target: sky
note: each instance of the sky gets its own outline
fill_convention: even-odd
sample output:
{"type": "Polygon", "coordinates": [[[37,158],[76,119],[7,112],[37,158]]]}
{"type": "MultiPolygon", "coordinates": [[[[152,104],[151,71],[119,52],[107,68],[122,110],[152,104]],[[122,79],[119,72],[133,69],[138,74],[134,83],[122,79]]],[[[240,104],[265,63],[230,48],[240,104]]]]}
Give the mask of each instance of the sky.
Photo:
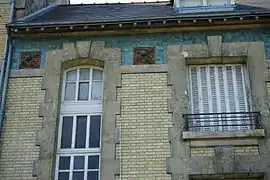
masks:
{"type": "Polygon", "coordinates": [[[141,2],[146,1],[146,2],[150,0],[70,0],[70,3],[73,4],[79,4],[83,3],[84,4],[103,3],[116,3],[121,2],[121,3],[136,2],[141,2]]]}

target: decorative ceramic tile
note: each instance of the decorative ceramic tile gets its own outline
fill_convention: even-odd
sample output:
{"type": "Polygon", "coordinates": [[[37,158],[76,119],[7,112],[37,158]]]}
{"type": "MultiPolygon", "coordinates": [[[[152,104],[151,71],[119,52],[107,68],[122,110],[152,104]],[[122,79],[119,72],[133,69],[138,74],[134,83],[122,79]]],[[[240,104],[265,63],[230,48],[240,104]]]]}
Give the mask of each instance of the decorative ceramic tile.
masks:
{"type": "Polygon", "coordinates": [[[155,64],[155,48],[153,47],[137,47],[133,49],[133,63],[134,65],[147,64],[155,64]]]}
{"type": "Polygon", "coordinates": [[[20,55],[20,64],[19,68],[22,69],[36,68],[40,68],[40,67],[41,52],[39,51],[29,51],[27,52],[21,52],[20,55]]]}

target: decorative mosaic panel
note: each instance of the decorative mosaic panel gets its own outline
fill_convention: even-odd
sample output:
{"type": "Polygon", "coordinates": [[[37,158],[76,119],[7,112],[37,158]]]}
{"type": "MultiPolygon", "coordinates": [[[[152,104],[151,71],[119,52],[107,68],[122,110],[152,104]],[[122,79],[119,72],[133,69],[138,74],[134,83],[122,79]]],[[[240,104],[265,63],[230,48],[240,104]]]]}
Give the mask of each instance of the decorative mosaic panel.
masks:
{"type": "Polygon", "coordinates": [[[133,49],[133,63],[134,65],[147,64],[155,64],[155,48],[153,47],[137,47],[133,49]]]}
{"type": "Polygon", "coordinates": [[[21,52],[20,55],[20,64],[19,68],[22,69],[36,68],[40,68],[41,51],[29,51],[27,52],[21,52]]]}

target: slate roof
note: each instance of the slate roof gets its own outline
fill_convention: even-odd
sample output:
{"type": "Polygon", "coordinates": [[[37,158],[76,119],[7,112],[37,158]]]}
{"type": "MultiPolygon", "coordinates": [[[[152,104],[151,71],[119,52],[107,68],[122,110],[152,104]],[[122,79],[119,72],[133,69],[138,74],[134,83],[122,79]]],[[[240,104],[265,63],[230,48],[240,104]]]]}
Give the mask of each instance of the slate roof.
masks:
{"type": "Polygon", "coordinates": [[[270,0],[236,0],[237,6],[236,11],[230,12],[218,12],[194,14],[180,14],[174,11],[174,9],[169,2],[165,3],[154,3],[130,4],[95,4],[73,5],[60,5],[51,7],[29,16],[23,19],[16,21],[15,24],[42,24],[76,22],[83,22],[87,21],[92,22],[101,22],[120,21],[141,20],[158,19],[172,17],[192,17],[205,16],[209,17],[214,16],[227,16],[235,14],[247,14],[266,13],[270,13],[270,0]]]}

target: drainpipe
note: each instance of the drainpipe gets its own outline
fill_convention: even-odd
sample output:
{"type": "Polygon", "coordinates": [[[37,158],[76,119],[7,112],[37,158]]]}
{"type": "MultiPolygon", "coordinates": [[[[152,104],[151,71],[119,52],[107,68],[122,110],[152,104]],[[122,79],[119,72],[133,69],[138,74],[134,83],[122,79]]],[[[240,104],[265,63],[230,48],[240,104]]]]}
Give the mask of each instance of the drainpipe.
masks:
{"type": "MultiPolygon", "coordinates": [[[[12,45],[9,32],[7,32],[5,43],[4,56],[2,63],[1,71],[0,76],[0,90],[2,90],[1,98],[0,111],[0,134],[1,136],[3,122],[4,118],[5,103],[6,97],[7,87],[8,83],[8,79],[11,61],[12,53],[12,45]]],[[[12,23],[14,17],[15,1],[16,0],[11,0],[11,4],[10,11],[9,19],[8,23],[12,23]]]]}

